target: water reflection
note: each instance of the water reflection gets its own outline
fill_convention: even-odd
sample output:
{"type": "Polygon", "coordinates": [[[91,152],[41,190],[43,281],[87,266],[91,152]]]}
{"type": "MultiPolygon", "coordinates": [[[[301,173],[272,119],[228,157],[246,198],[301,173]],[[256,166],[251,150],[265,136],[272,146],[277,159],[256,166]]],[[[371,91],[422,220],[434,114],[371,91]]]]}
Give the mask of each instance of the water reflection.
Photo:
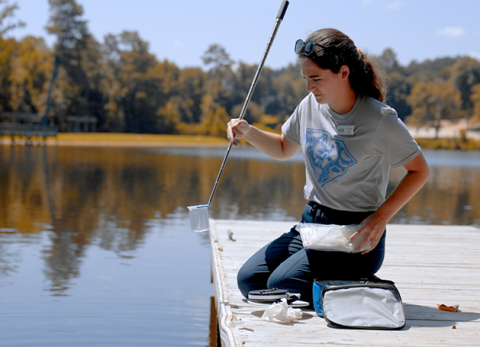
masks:
{"type": "MultiPolygon", "coordinates": [[[[208,344],[216,337],[210,319],[210,298],[213,293],[210,281],[208,234],[191,234],[186,206],[207,203],[224,154],[224,149],[129,149],[107,148],[19,147],[0,146],[0,289],[4,298],[17,298],[23,302],[35,302],[39,314],[52,309],[52,301],[40,301],[38,292],[46,290],[51,298],[66,300],[74,299],[76,312],[84,306],[96,317],[102,309],[114,312],[118,305],[128,306],[130,319],[143,319],[146,315],[163,326],[151,328],[152,342],[169,341],[167,345],[208,344]],[[159,300],[159,293],[169,296],[168,302],[159,300]],[[180,326],[176,329],[170,325],[178,321],[180,326]],[[29,283],[40,275],[41,281],[29,283]],[[131,294],[141,292],[142,296],[131,294]]],[[[211,217],[219,219],[298,220],[305,203],[302,194],[305,177],[304,168],[300,155],[287,162],[271,161],[259,152],[242,148],[233,150],[209,212],[211,217]]],[[[479,225],[480,195],[480,161],[478,153],[426,152],[432,174],[422,191],[393,218],[392,223],[410,223],[479,225]]],[[[394,169],[388,189],[392,191],[404,175],[404,169],[394,169]]],[[[0,302],[0,311],[4,312],[4,320],[19,309],[14,305],[6,306],[0,302]]],[[[90,332],[93,339],[109,329],[100,323],[98,328],[90,332]]],[[[77,318],[70,318],[65,329],[79,324],[77,318]]],[[[115,320],[114,313],[104,321],[115,320]]],[[[60,315],[70,314],[63,310],[60,315]]]]}
{"type": "MultiPolygon", "coordinates": [[[[480,191],[480,167],[454,167],[446,165],[447,166],[430,166],[430,177],[420,192],[392,219],[391,223],[408,224],[439,224],[462,225],[480,225],[480,197],[476,192],[480,191]]],[[[404,173],[400,170],[396,171],[392,172],[391,182],[399,182],[404,173]]]]}
{"type": "MultiPolygon", "coordinates": [[[[185,206],[207,203],[224,152],[220,149],[182,150],[144,150],[105,148],[19,147],[0,147],[0,228],[15,228],[22,234],[37,233],[46,227],[52,231],[51,248],[44,251],[46,266],[45,274],[52,284],[51,290],[59,294],[68,288],[68,282],[79,275],[79,259],[84,256],[86,247],[91,243],[120,255],[125,252],[136,249],[145,237],[146,223],[149,219],[187,218],[185,206]]],[[[284,163],[267,160],[257,151],[241,149],[233,152],[209,211],[211,217],[225,219],[267,219],[296,221],[302,212],[304,204],[302,193],[304,181],[304,168],[300,158],[284,163]]],[[[480,208],[480,195],[473,193],[480,191],[480,166],[475,166],[478,160],[462,160],[471,167],[449,166],[449,161],[460,158],[446,151],[442,167],[439,152],[431,152],[432,162],[430,179],[418,195],[393,219],[392,223],[459,224],[480,224],[477,212],[480,208]]],[[[395,169],[392,174],[388,190],[392,191],[404,174],[404,169],[395,169]]]]}

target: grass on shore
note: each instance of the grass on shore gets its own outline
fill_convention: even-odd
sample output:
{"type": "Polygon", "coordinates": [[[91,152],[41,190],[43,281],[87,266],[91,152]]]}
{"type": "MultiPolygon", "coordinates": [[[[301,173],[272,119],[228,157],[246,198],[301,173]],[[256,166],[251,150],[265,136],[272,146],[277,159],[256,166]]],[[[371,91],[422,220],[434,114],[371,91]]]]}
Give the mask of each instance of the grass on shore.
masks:
{"type": "Polygon", "coordinates": [[[177,144],[181,143],[183,144],[187,143],[196,144],[228,144],[228,140],[224,138],[209,136],[179,135],[168,135],[146,134],[111,133],[59,133],[57,137],[57,141],[74,142],[106,142],[139,143],[168,143],[177,144]]]}
{"type": "Polygon", "coordinates": [[[460,150],[480,150],[480,141],[471,139],[467,139],[463,140],[460,138],[441,138],[437,139],[423,138],[415,138],[417,142],[422,149],[437,149],[460,150]]]}
{"type": "MultiPolygon", "coordinates": [[[[228,140],[224,138],[212,136],[182,135],[167,135],[145,134],[111,133],[58,133],[57,141],[74,142],[97,142],[148,143],[184,144],[197,144],[228,145],[228,140]]],[[[471,139],[463,140],[459,138],[454,138],[450,139],[446,138],[435,139],[425,138],[417,138],[416,140],[423,149],[440,149],[463,150],[480,150],[480,141],[471,139]]]]}

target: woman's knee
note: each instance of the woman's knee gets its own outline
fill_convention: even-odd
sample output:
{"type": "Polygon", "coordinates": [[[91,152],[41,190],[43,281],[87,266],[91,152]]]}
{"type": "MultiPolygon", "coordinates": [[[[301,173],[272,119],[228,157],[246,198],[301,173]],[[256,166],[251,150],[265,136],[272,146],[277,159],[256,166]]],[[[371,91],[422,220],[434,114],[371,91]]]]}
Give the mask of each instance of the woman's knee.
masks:
{"type": "Polygon", "coordinates": [[[292,229],[275,240],[265,246],[250,257],[240,269],[237,275],[237,280],[238,286],[243,296],[248,297],[249,291],[253,290],[266,289],[268,280],[272,272],[286,259],[296,252],[303,249],[303,247],[300,236],[296,231],[292,229]]]}
{"type": "Polygon", "coordinates": [[[286,260],[268,277],[267,288],[271,289],[274,288],[279,288],[283,289],[294,290],[295,292],[308,290],[311,285],[311,273],[308,258],[306,254],[306,250],[305,249],[293,255],[288,259],[286,260]]]}
{"type": "Polygon", "coordinates": [[[252,274],[249,270],[245,269],[245,264],[243,265],[239,271],[237,275],[237,281],[238,287],[240,291],[244,297],[248,298],[248,294],[251,289],[251,280],[252,274]]]}
{"type": "Polygon", "coordinates": [[[241,267],[237,274],[237,281],[238,287],[240,291],[245,298],[248,298],[248,293],[252,290],[266,289],[267,281],[270,275],[270,272],[262,267],[256,262],[251,258],[241,267]]]}

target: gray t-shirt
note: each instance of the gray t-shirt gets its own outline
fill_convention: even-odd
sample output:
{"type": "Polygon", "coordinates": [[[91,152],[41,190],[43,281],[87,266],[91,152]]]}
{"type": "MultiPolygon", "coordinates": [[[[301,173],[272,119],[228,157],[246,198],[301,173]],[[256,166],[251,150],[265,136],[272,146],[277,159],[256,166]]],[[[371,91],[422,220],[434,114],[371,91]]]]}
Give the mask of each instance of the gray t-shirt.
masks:
{"type": "Polygon", "coordinates": [[[412,137],[394,109],[370,97],[357,98],[355,105],[347,114],[337,114],[326,104],[319,104],[310,93],[297,107],[292,115],[282,127],[283,134],[289,141],[302,147],[306,170],[306,183],[304,189],[304,197],[325,206],[344,211],[375,211],[384,202],[389,179],[390,167],[398,167],[404,165],[421,153],[421,149],[412,137]]]}

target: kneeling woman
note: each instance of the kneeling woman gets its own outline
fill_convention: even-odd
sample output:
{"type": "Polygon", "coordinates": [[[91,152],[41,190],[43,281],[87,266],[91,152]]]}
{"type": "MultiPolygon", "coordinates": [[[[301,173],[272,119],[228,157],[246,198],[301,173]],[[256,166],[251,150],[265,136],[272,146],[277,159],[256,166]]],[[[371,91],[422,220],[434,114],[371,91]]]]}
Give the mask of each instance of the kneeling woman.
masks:
{"type": "Polygon", "coordinates": [[[293,228],[255,253],[243,266],[238,273],[238,286],[245,298],[252,289],[280,288],[301,294],[303,300],[311,301],[313,279],[334,279],[364,277],[374,275],[380,268],[384,260],[386,228],[388,221],[408,202],[427,180],[429,171],[421,150],[397,115],[396,111],[383,103],[382,82],[373,65],[345,34],[334,29],[322,29],[311,34],[306,41],[298,40],[295,47],[309,94],[301,102],[283,126],[281,135],[264,132],[250,125],[244,120],[232,119],[228,124],[227,136],[237,145],[235,140],[243,138],[259,150],[275,159],[286,160],[302,150],[306,168],[305,198],[307,202],[300,222],[344,225],[361,223],[362,227],[349,241],[362,237],[357,249],[363,248],[370,241],[371,247],[363,252],[351,253],[314,251],[304,248],[299,233],[293,228]],[[386,198],[390,168],[402,166],[407,170],[406,175],[390,196],[386,198]]]}

